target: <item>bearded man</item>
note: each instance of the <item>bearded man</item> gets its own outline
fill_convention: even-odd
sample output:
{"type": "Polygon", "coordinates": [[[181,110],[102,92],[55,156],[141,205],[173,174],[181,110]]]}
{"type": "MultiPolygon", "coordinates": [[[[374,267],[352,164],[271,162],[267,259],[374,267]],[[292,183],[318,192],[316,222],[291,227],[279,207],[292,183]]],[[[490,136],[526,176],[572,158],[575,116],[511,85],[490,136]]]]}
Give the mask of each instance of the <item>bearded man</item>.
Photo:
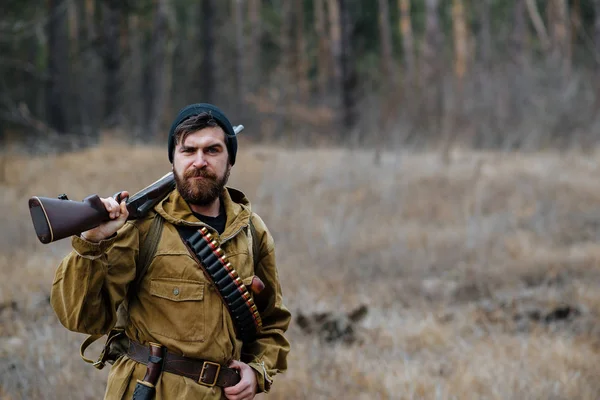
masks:
{"type": "Polygon", "coordinates": [[[112,220],[72,238],[72,250],[59,265],[51,291],[51,304],[61,323],[69,330],[95,335],[106,334],[115,326],[119,305],[128,299],[128,317],[125,331],[128,341],[127,352],[115,360],[109,375],[104,399],[131,399],[148,389],[155,399],[253,399],[256,393],[269,391],[275,374],[286,370],[289,344],[285,336],[291,317],[283,302],[275,261],[274,241],[262,219],[251,211],[250,203],[242,192],[226,186],[231,168],[236,163],[237,139],[231,123],[218,107],[204,103],[190,105],[182,109],[173,123],[169,134],[168,151],[177,187],[143,218],[129,221],[125,200],[119,204],[113,197],[101,199],[112,220]],[[200,254],[191,245],[199,230],[225,252],[228,264],[217,250],[209,256],[222,260],[222,265],[215,261],[215,267],[227,268],[223,274],[234,277],[233,293],[226,296],[200,254]],[[138,284],[134,284],[143,252],[142,247],[150,232],[161,224],[162,229],[150,263],[138,284]],[[256,278],[265,286],[259,296],[241,289],[250,288],[256,278]],[[254,303],[252,318],[239,317],[232,309],[243,310],[254,303]],[[225,301],[235,301],[235,307],[225,301]]]}

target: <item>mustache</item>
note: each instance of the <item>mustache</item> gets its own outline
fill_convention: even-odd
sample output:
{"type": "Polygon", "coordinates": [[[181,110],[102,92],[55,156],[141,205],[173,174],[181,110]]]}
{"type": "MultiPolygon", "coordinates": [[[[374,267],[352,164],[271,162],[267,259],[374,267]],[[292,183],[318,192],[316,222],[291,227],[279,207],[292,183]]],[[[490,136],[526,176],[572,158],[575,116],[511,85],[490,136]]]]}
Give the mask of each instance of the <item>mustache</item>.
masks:
{"type": "Polygon", "coordinates": [[[202,169],[194,169],[196,168],[188,170],[184,173],[184,177],[186,178],[201,177],[205,178],[214,179],[213,180],[217,178],[216,174],[214,174],[206,170],[202,169]]]}

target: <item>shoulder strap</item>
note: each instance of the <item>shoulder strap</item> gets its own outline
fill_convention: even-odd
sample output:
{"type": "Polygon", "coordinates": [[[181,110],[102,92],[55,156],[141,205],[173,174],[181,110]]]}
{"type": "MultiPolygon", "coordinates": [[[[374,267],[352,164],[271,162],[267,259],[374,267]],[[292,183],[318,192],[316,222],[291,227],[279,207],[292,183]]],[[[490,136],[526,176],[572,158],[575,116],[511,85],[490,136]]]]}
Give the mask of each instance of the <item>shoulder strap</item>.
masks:
{"type": "Polygon", "coordinates": [[[257,264],[260,259],[260,244],[257,235],[255,227],[252,221],[252,217],[254,214],[252,213],[249,220],[249,228],[250,234],[248,237],[249,241],[251,242],[250,249],[252,252],[252,257],[254,265],[254,269],[256,269],[257,264]]]}
{"type": "MultiPolygon", "coordinates": [[[[136,272],[136,278],[133,287],[134,291],[136,290],[147,271],[156,251],[162,234],[164,218],[157,213],[154,218],[145,239],[141,244],[138,262],[138,268],[136,272]]],[[[134,292],[130,290],[129,293],[134,292]]]]}

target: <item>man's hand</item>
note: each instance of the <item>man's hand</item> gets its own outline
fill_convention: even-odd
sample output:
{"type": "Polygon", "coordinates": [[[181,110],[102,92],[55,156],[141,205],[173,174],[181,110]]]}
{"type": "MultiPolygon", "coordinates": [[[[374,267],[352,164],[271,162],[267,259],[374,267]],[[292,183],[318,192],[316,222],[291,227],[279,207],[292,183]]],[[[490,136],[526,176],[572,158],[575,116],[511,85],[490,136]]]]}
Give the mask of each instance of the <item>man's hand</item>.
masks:
{"type": "MultiPolygon", "coordinates": [[[[114,198],[110,197],[108,198],[100,198],[110,216],[111,220],[104,223],[95,228],[81,233],[81,237],[86,240],[92,242],[99,242],[111,236],[121,228],[126,222],[128,215],[128,209],[127,211],[125,200],[121,201],[119,205],[114,198]]],[[[121,193],[121,198],[126,198],[130,195],[126,190],[121,193]]]]}
{"type": "Polygon", "coordinates": [[[248,365],[242,362],[234,360],[230,363],[229,367],[239,371],[241,378],[240,382],[234,386],[225,388],[224,391],[225,395],[228,400],[251,400],[255,397],[257,388],[257,381],[255,371],[248,365]]]}

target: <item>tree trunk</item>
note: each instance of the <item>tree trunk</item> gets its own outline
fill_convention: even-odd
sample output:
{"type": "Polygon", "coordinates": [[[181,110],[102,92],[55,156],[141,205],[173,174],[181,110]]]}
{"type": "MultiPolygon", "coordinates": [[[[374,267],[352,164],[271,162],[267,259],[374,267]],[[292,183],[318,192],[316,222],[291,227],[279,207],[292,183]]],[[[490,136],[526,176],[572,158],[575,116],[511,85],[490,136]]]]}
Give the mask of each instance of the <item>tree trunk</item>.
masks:
{"type": "Polygon", "coordinates": [[[202,0],[201,6],[202,46],[202,51],[203,57],[200,70],[202,78],[201,82],[203,86],[202,94],[206,102],[215,102],[215,28],[214,23],[216,16],[216,7],[215,0],[202,0]]]}
{"type": "Polygon", "coordinates": [[[151,137],[155,138],[160,130],[165,110],[165,106],[168,102],[167,93],[168,82],[167,71],[168,40],[169,35],[168,18],[168,0],[157,0],[152,31],[152,38],[150,46],[151,55],[148,66],[149,70],[148,76],[150,80],[146,82],[148,89],[148,98],[146,119],[148,122],[148,132],[151,137]]]}
{"type": "MultiPolygon", "coordinates": [[[[131,70],[128,69],[127,79],[125,81],[130,89],[125,92],[125,106],[130,117],[130,121],[134,127],[135,139],[142,139],[146,125],[145,121],[147,113],[146,106],[146,100],[144,97],[140,98],[140,94],[134,89],[138,87],[145,87],[145,80],[150,68],[143,66],[147,59],[144,56],[144,38],[145,34],[142,28],[142,24],[138,15],[131,15],[128,22],[130,31],[129,40],[130,51],[129,60],[131,70]],[[129,75],[130,71],[136,71],[136,73],[129,75]]],[[[142,90],[142,96],[145,91],[142,90]]]]}
{"type": "MultiPolygon", "coordinates": [[[[453,0],[452,15],[453,25],[454,47],[455,54],[454,63],[454,73],[459,86],[459,91],[462,93],[464,83],[464,79],[467,71],[467,61],[468,45],[467,30],[466,26],[464,5],[462,0],[453,0]]],[[[484,2],[487,0],[481,0],[484,2]]]]}
{"type": "Polygon", "coordinates": [[[528,13],[535,29],[541,44],[543,50],[546,51],[550,49],[550,42],[545,26],[541,17],[535,0],[525,0],[527,8],[528,13]]]}
{"type": "Polygon", "coordinates": [[[413,82],[415,75],[415,66],[414,43],[413,33],[411,19],[410,0],[398,0],[400,13],[400,32],[402,37],[402,41],[405,64],[406,71],[406,75],[408,82],[413,82]]]}
{"type": "Polygon", "coordinates": [[[68,81],[67,83],[68,69],[68,44],[67,27],[68,23],[66,13],[65,0],[48,0],[49,12],[49,19],[47,25],[48,49],[48,79],[46,85],[46,117],[51,128],[60,133],[64,133],[68,131],[68,119],[66,109],[67,94],[68,81]]]}
{"type": "Polygon", "coordinates": [[[425,128],[431,133],[439,128],[442,115],[442,91],[443,77],[440,68],[441,62],[439,56],[442,52],[441,39],[441,32],[438,14],[439,0],[426,0],[425,35],[423,42],[422,53],[422,70],[421,91],[423,94],[423,104],[424,108],[421,120],[425,128]]]}
{"type": "Polygon", "coordinates": [[[290,85],[292,85],[293,76],[293,72],[295,69],[295,58],[296,54],[294,50],[293,35],[294,34],[293,29],[293,0],[283,0],[281,6],[281,23],[279,35],[280,52],[282,59],[281,63],[284,85],[283,91],[287,93],[291,92],[290,85]]]}
{"type": "Polygon", "coordinates": [[[381,46],[381,57],[382,69],[386,80],[384,83],[384,87],[389,88],[392,92],[396,90],[397,86],[397,75],[393,56],[392,41],[390,25],[390,17],[388,0],[378,0],[379,35],[381,46]]]}
{"type": "Polygon", "coordinates": [[[511,39],[513,50],[513,57],[517,64],[521,65],[525,62],[528,39],[528,33],[526,15],[526,7],[525,0],[515,0],[513,13],[515,22],[511,39]]]}
{"type": "Polygon", "coordinates": [[[104,126],[108,128],[113,128],[119,123],[120,115],[121,87],[119,73],[120,75],[120,33],[121,13],[117,1],[112,0],[110,1],[103,1],[102,14],[104,38],[102,47],[103,51],[103,60],[105,75],[106,76],[104,92],[104,126]]]}
{"type": "MultiPolygon", "coordinates": [[[[71,39],[72,51],[75,56],[72,60],[72,73],[70,79],[74,101],[72,111],[74,116],[73,123],[82,134],[90,138],[96,136],[96,131],[98,127],[95,113],[94,100],[93,96],[89,96],[89,84],[92,74],[89,66],[91,60],[95,54],[91,46],[92,39],[91,35],[92,29],[88,24],[88,20],[93,22],[93,18],[89,15],[86,2],[71,2],[73,19],[70,24],[76,39],[71,39]]],[[[92,6],[91,10],[92,14],[94,10],[92,6]]]]}
{"type": "Polygon", "coordinates": [[[300,101],[306,103],[308,100],[309,89],[308,72],[308,59],[306,49],[305,27],[304,8],[304,0],[295,0],[294,5],[295,22],[296,52],[296,75],[298,86],[298,92],[300,101]]]}
{"type": "Polygon", "coordinates": [[[68,20],[68,39],[71,47],[76,54],[77,54],[80,45],[79,40],[79,27],[78,12],[77,8],[78,6],[77,2],[70,1],[67,6],[68,20]]]}
{"type": "Polygon", "coordinates": [[[259,86],[261,79],[260,73],[261,67],[261,0],[249,0],[248,7],[248,18],[250,25],[250,30],[248,52],[248,68],[247,68],[249,79],[248,83],[249,83],[251,91],[255,91],[259,86]]]}
{"type": "MultiPolygon", "coordinates": [[[[593,4],[594,8],[594,34],[595,50],[597,54],[600,54],[600,0],[594,0],[593,4]]],[[[594,109],[600,108],[600,67],[596,63],[595,72],[595,77],[594,81],[595,91],[595,104],[594,109]]]]}
{"type": "Polygon", "coordinates": [[[492,45],[491,26],[490,15],[490,0],[480,0],[479,9],[481,28],[479,37],[481,60],[485,68],[488,69],[492,66],[492,56],[493,52],[492,45]]]}
{"type": "Polygon", "coordinates": [[[317,34],[318,46],[317,66],[318,70],[317,79],[317,83],[319,98],[323,100],[327,92],[328,81],[331,62],[329,40],[326,30],[325,11],[324,6],[324,0],[315,0],[314,4],[315,22],[315,29],[317,34]]]}
{"type": "MultiPolygon", "coordinates": [[[[454,46],[454,62],[455,88],[451,114],[449,119],[452,123],[446,128],[445,137],[445,143],[444,158],[447,162],[449,155],[449,151],[454,143],[457,136],[463,132],[466,122],[464,108],[464,83],[467,72],[468,52],[468,35],[465,18],[465,12],[463,0],[453,0],[452,13],[453,38],[454,46]]],[[[488,0],[481,0],[485,2],[488,0]]]]}
{"type": "Polygon", "coordinates": [[[277,99],[275,109],[277,116],[273,123],[274,128],[268,127],[268,123],[264,122],[265,129],[274,133],[280,136],[286,134],[286,126],[290,120],[292,104],[292,91],[294,87],[293,81],[294,63],[294,59],[295,53],[292,39],[293,33],[293,0],[281,0],[279,9],[281,20],[278,40],[279,48],[279,60],[276,72],[270,80],[276,89],[273,91],[277,99]]]}
{"type": "Polygon", "coordinates": [[[84,23],[86,27],[88,43],[95,38],[97,33],[96,31],[95,20],[96,0],[85,0],[85,18],[84,23]]]}
{"type": "Polygon", "coordinates": [[[357,83],[357,78],[354,59],[352,52],[352,39],[353,23],[348,5],[350,0],[339,0],[339,7],[341,24],[341,66],[343,121],[343,125],[348,132],[352,131],[358,121],[357,111],[355,105],[355,94],[357,83]]]}
{"type": "Polygon", "coordinates": [[[581,0],[574,0],[570,11],[572,24],[570,31],[570,36],[574,41],[580,33],[583,27],[582,26],[583,22],[582,17],[581,0]]]}
{"type": "Polygon", "coordinates": [[[597,53],[600,54],[600,0],[594,0],[594,12],[595,16],[594,23],[594,34],[595,48],[597,53]]]}
{"type": "Polygon", "coordinates": [[[396,116],[398,85],[397,73],[393,55],[393,51],[390,24],[390,17],[388,0],[378,0],[379,35],[381,46],[381,63],[384,79],[382,83],[382,103],[380,109],[380,130],[385,133],[389,132],[393,120],[396,116]]]}
{"type": "Polygon", "coordinates": [[[549,23],[551,33],[553,58],[560,66],[564,74],[569,75],[571,67],[571,36],[569,12],[566,0],[552,0],[548,6],[551,17],[549,23]]]}
{"type": "Polygon", "coordinates": [[[235,67],[235,112],[238,116],[241,110],[242,99],[246,89],[245,87],[244,74],[244,59],[245,55],[244,48],[244,23],[242,13],[242,0],[233,0],[235,27],[236,48],[234,61],[235,67]]]}
{"type": "Polygon", "coordinates": [[[342,33],[339,0],[327,0],[330,30],[331,50],[331,57],[333,68],[333,74],[334,88],[337,92],[341,90],[342,68],[341,54],[342,52],[342,33]]]}

